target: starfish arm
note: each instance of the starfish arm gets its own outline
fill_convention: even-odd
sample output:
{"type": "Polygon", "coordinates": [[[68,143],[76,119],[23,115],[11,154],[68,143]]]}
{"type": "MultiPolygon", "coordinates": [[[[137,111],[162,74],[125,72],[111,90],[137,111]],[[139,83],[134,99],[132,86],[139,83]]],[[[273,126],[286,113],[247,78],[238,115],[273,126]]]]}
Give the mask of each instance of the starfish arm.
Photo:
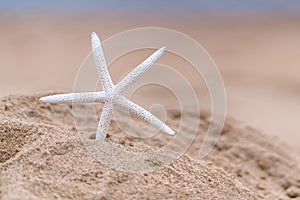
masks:
{"type": "Polygon", "coordinates": [[[103,92],[87,92],[83,93],[76,93],[62,94],[52,95],[40,98],[39,100],[43,102],[52,103],[60,103],[64,102],[79,103],[99,102],[105,102],[107,99],[107,95],[103,92]]]}
{"type": "Polygon", "coordinates": [[[94,59],[96,66],[99,78],[100,78],[104,92],[111,93],[113,89],[113,85],[108,69],[105,59],[103,51],[101,45],[100,41],[96,33],[93,32],[91,35],[92,52],[93,52],[94,59]]]}
{"type": "Polygon", "coordinates": [[[109,102],[108,102],[104,104],[100,119],[98,125],[96,136],[96,140],[100,140],[104,141],[106,138],[107,134],[110,124],[112,116],[113,104],[109,102]]]}
{"type": "Polygon", "coordinates": [[[165,47],[163,47],[161,48],[155,52],[149,57],[139,65],[131,72],[122,79],[116,86],[115,91],[114,89],[115,94],[119,94],[135,82],[146,72],[150,69],[153,64],[160,58],[165,51],[165,47]]]}
{"type": "Polygon", "coordinates": [[[160,120],[152,114],[143,108],[136,104],[132,102],[126,98],[122,96],[118,96],[117,101],[116,99],[115,104],[124,109],[129,111],[131,113],[145,121],[149,123],[157,129],[170,135],[174,135],[175,133],[173,130],[160,120]]]}

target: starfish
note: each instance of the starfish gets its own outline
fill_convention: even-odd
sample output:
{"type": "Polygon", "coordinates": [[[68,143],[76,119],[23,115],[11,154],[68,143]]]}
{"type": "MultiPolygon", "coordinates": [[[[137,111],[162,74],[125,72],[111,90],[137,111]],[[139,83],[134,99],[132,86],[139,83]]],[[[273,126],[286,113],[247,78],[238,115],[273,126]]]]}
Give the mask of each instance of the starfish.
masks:
{"type": "Polygon", "coordinates": [[[122,92],[129,87],[141,77],[144,73],[148,71],[151,67],[162,55],[165,51],[165,46],[156,51],[149,57],[123,78],[118,84],[114,85],[110,76],[100,41],[97,35],[93,32],[91,35],[91,39],[92,51],[98,75],[102,84],[103,91],[97,92],[72,93],[64,94],[60,94],[43,97],[38,100],[49,103],[61,103],[65,102],[80,103],[101,102],[104,103],[96,134],[96,140],[105,140],[110,124],[112,117],[112,112],[114,107],[117,106],[128,111],[139,118],[150,124],[157,129],[170,135],[176,134],[173,130],[148,111],[131,101],[122,95],[122,92]]]}

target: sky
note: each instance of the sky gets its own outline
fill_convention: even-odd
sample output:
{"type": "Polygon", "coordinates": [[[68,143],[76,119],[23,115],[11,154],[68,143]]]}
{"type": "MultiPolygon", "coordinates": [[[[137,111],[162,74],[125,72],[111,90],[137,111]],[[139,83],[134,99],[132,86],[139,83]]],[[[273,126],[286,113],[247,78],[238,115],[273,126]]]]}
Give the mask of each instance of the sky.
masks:
{"type": "Polygon", "coordinates": [[[113,10],[114,11],[121,10],[129,12],[155,12],[160,13],[171,12],[175,13],[186,12],[212,12],[225,11],[247,13],[256,13],[275,12],[283,14],[289,14],[300,13],[300,0],[204,0],[153,0],[149,1],[137,0],[118,0],[112,1],[90,0],[35,0],[0,0],[0,11],[8,13],[40,12],[97,12],[113,10]]]}

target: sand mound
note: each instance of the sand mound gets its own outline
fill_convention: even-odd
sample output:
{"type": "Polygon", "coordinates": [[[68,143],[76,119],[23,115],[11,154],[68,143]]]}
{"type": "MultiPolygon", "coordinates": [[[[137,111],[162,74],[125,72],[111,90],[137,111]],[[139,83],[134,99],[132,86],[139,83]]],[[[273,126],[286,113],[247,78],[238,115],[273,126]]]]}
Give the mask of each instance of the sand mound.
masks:
{"type": "MultiPolygon", "coordinates": [[[[202,132],[208,127],[209,116],[205,114],[201,115],[201,129],[186,155],[181,156],[173,163],[159,170],[146,173],[128,173],[114,170],[102,164],[91,155],[83,145],[75,128],[72,115],[72,106],[64,104],[47,104],[39,103],[36,99],[46,94],[39,94],[31,96],[10,96],[2,99],[0,107],[0,152],[0,168],[1,172],[0,183],[0,192],[2,199],[158,199],[257,199],[261,198],[278,199],[300,198],[300,185],[299,166],[294,154],[282,145],[250,128],[232,119],[228,119],[220,139],[212,152],[203,160],[197,161],[198,150],[203,138],[202,132]]],[[[144,151],[150,148],[163,146],[169,141],[167,136],[160,134],[155,137],[141,141],[122,133],[113,121],[108,139],[108,143],[114,143],[128,151],[144,151]]],[[[171,126],[175,126],[179,121],[181,115],[188,115],[192,117],[200,117],[188,112],[182,113],[176,110],[169,110],[168,115],[171,126]]],[[[155,160],[150,159],[150,164],[159,165],[155,160]]]]}

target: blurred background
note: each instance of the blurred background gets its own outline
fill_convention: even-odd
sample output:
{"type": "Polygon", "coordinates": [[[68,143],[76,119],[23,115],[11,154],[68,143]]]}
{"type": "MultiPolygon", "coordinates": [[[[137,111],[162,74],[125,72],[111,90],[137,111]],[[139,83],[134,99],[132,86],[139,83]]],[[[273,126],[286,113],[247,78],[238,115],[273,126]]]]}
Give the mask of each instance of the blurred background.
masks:
{"type": "MultiPolygon", "coordinates": [[[[0,0],[0,96],[12,94],[24,94],[47,90],[72,91],[77,71],[84,59],[90,51],[90,33],[95,30],[103,40],[119,32],[138,27],[155,26],[173,29],[189,35],[203,46],[209,53],[217,65],[222,75],[225,85],[227,96],[227,114],[256,128],[267,134],[278,138],[300,153],[300,19],[300,0],[247,0],[243,1],[229,0],[224,1],[220,0],[202,1],[193,0],[183,1],[178,0],[168,1],[154,0],[150,1],[130,0],[132,1],[66,0],[40,1],[36,0],[12,0],[8,1],[0,0]]],[[[150,54],[128,58],[123,58],[113,64],[123,68],[110,67],[114,82],[150,54]]],[[[198,89],[197,93],[201,100],[201,108],[209,110],[209,98],[205,86],[195,81],[191,83],[198,89]]],[[[187,73],[188,78],[192,80],[193,73],[187,73]]]]}

